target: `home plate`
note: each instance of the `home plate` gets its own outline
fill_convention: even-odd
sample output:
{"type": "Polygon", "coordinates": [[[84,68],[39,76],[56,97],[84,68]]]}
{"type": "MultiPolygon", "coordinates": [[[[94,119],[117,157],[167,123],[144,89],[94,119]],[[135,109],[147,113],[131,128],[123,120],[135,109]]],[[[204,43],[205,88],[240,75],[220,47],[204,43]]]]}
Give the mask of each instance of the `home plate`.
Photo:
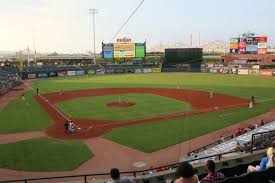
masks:
{"type": "Polygon", "coordinates": [[[146,163],[141,161],[133,163],[133,166],[139,168],[146,166],[146,163]]]}

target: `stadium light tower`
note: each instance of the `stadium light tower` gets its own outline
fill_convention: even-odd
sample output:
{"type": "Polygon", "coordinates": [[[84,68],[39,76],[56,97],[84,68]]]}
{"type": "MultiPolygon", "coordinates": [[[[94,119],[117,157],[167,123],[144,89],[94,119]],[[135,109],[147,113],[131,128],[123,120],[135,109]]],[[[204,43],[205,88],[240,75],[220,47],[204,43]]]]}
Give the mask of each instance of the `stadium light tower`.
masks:
{"type": "Polygon", "coordinates": [[[95,40],[95,35],[96,37],[95,28],[95,14],[99,13],[98,12],[98,10],[96,9],[90,8],[89,10],[89,14],[91,14],[93,19],[93,40],[94,54],[94,63],[96,66],[96,55],[95,40]]]}

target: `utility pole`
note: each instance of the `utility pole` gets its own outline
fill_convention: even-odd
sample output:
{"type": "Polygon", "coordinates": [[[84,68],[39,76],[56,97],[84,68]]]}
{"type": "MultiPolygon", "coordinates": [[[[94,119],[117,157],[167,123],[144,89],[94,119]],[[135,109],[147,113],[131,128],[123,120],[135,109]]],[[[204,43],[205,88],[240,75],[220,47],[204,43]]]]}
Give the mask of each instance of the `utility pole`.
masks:
{"type": "Polygon", "coordinates": [[[95,40],[95,35],[96,37],[95,28],[95,14],[99,13],[98,12],[98,11],[99,10],[90,8],[89,10],[89,14],[91,14],[93,19],[93,42],[94,56],[94,65],[96,65],[96,55],[95,40]]]}

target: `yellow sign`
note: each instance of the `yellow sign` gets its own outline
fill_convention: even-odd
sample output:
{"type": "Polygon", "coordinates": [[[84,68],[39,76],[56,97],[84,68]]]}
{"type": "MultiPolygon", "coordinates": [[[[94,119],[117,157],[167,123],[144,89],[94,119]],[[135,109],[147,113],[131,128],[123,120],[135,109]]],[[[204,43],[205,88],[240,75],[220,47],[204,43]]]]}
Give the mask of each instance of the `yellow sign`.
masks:
{"type": "Polygon", "coordinates": [[[134,58],[135,56],[135,44],[133,43],[114,43],[114,48],[113,46],[114,52],[114,58],[134,58]]]}

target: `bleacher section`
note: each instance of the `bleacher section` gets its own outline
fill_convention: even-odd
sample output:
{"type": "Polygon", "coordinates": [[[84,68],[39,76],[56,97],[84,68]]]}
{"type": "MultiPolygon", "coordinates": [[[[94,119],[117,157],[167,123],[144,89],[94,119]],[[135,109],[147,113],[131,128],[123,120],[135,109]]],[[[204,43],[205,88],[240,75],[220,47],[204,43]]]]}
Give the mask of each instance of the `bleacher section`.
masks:
{"type": "Polygon", "coordinates": [[[10,90],[14,87],[20,85],[21,83],[20,79],[17,76],[17,75],[7,71],[1,70],[0,71],[0,95],[2,95],[9,91],[10,90]]]}

